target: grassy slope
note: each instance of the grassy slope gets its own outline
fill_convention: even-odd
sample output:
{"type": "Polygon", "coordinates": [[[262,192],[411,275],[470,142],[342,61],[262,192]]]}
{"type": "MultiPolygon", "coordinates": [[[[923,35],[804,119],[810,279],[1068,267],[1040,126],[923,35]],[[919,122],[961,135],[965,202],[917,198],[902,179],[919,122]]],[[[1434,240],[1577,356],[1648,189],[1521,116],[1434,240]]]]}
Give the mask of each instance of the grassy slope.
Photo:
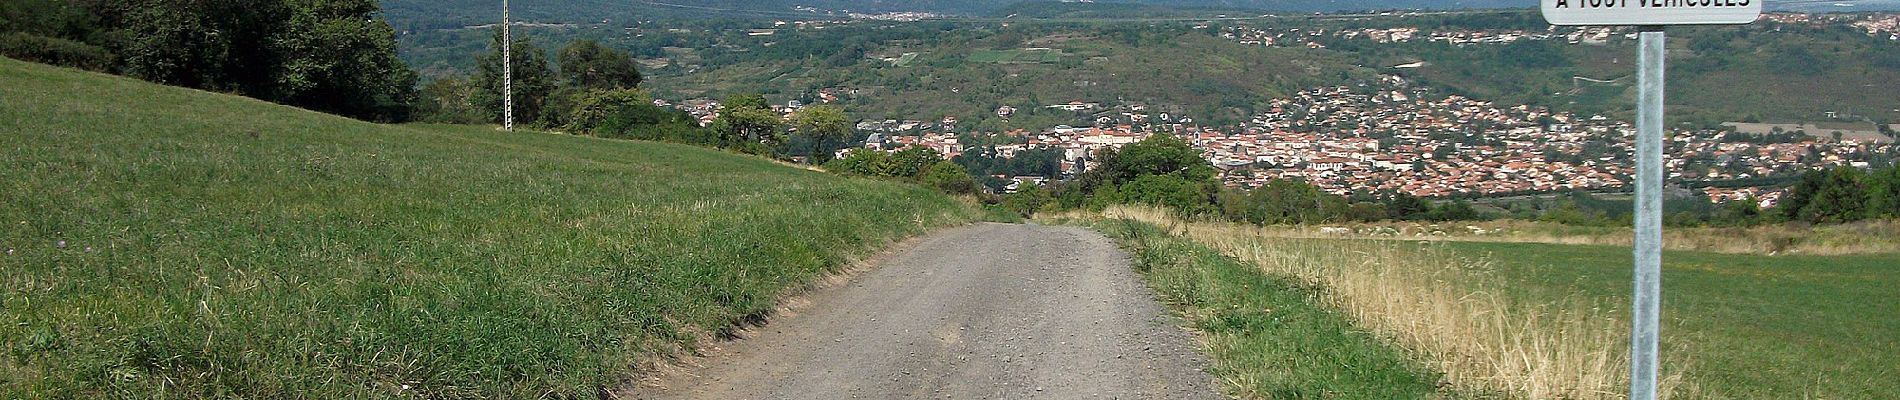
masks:
{"type": "Polygon", "coordinates": [[[1305,399],[1404,399],[1457,397],[1440,391],[1440,377],[1418,362],[1408,359],[1406,353],[1364,330],[1354,326],[1350,318],[1322,305],[1321,294],[1325,289],[1293,278],[1274,276],[1187,239],[1168,234],[1149,224],[1124,220],[1096,222],[1096,228],[1121,241],[1134,254],[1138,269],[1162,298],[1182,313],[1204,336],[1208,352],[1215,361],[1214,373],[1229,392],[1243,398],[1305,399]]]}
{"type": "Polygon", "coordinates": [[[0,59],[0,249],[0,393],[0,398],[193,397],[592,397],[659,352],[769,312],[778,293],[900,237],[971,218],[955,200],[913,186],[845,179],[692,147],[532,134],[506,134],[479,127],[375,125],[248,100],[0,59]]]}
{"type": "MultiPolygon", "coordinates": [[[[1664,289],[1665,355],[1679,365],[1687,361],[1689,381],[1711,398],[1884,398],[1900,395],[1900,366],[1900,340],[1893,334],[1900,331],[1900,265],[1893,254],[1846,256],[1754,256],[1671,251],[1665,254],[1664,289]]],[[[1473,256],[1488,255],[1504,276],[1513,277],[1537,290],[1521,291],[1520,295],[1580,293],[1601,300],[1606,307],[1627,309],[1630,276],[1628,247],[1484,243],[1448,243],[1456,251],[1473,256]]]]}

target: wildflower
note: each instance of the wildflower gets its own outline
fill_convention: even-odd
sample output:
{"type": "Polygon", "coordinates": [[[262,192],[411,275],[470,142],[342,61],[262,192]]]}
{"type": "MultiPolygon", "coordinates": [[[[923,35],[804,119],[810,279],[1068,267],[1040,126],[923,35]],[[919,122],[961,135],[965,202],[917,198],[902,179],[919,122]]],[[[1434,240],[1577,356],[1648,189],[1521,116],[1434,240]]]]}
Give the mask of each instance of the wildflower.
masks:
{"type": "Polygon", "coordinates": [[[85,248],[84,251],[90,253],[90,252],[94,252],[94,248],[89,246],[85,248]]]}
{"type": "Polygon", "coordinates": [[[11,248],[9,248],[8,250],[7,248],[6,254],[10,256],[15,254],[15,250],[11,248]]]}
{"type": "Polygon", "coordinates": [[[57,248],[63,248],[67,247],[67,242],[62,240],[56,243],[57,248]]]}

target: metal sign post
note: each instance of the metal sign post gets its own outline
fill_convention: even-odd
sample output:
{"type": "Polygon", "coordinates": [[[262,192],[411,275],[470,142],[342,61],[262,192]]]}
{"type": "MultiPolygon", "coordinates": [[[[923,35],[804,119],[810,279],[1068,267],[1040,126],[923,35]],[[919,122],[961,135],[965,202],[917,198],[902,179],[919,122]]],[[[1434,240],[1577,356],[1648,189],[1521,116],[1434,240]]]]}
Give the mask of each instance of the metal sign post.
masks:
{"type": "Polygon", "coordinates": [[[1630,400],[1652,400],[1656,399],[1659,345],[1663,188],[1663,164],[1665,72],[1666,45],[1664,29],[1659,26],[1645,26],[1639,34],[1638,112],[1635,148],[1637,167],[1634,178],[1636,185],[1634,232],[1634,287],[1632,316],[1630,400]]]}
{"type": "Polygon", "coordinates": [[[1763,0],[1542,0],[1543,16],[1553,25],[1640,26],[1638,68],[1637,136],[1634,145],[1636,158],[1633,241],[1633,290],[1631,316],[1630,400],[1656,400],[1658,388],[1661,286],[1662,215],[1664,183],[1663,159],[1665,113],[1666,49],[1665,25],[1747,24],[1759,18],[1763,0]]]}

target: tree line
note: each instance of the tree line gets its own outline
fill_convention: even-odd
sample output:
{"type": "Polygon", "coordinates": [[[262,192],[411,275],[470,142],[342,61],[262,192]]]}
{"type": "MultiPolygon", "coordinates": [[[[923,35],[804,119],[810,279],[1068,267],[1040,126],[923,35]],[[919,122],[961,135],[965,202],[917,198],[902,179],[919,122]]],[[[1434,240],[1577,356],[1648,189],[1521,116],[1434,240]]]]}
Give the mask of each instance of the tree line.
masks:
{"type": "Polygon", "coordinates": [[[417,75],[396,57],[395,31],[379,19],[378,4],[372,0],[10,0],[0,3],[0,56],[123,75],[160,83],[229,93],[372,121],[393,122],[410,120],[416,95],[417,75]]]}
{"type": "MultiPolygon", "coordinates": [[[[991,202],[1027,216],[1042,211],[1101,208],[1121,204],[1152,205],[1189,217],[1212,218],[1263,225],[1391,221],[1469,221],[1504,217],[1532,219],[1574,225],[1629,225],[1629,203],[1602,199],[1581,192],[1561,197],[1544,205],[1525,208],[1525,203],[1509,204],[1502,214],[1481,212],[1467,200],[1433,202],[1403,193],[1337,195],[1298,180],[1276,179],[1258,187],[1240,189],[1227,187],[1218,180],[1218,171],[1185,141],[1161,134],[1120,149],[1105,149],[1094,155],[1094,167],[1071,180],[1042,186],[1029,185],[991,202]]],[[[1666,223],[1673,226],[1738,226],[1795,222],[1817,224],[1833,224],[1900,217],[1900,166],[1869,169],[1842,167],[1808,172],[1792,184],[1776,208],[1763,210],[1754,198],[1715,204],[1697,195],[1666,202],[1666,223]]]]}
{"type": "Polygon", "coordinates": [[[1117,204],[1149,205],[1168,209],[1185,216],[1216,218],[1256,224],[1313,224],[1361,221],[1403,220],[1434,221],[1486,219],[1467,202],[1458,201],[1436,204],[1411,195],[1363,196],[1354,198],[1326,192],[1306,182],[1286,179],[1273,180],[1259,187],[1240,189],[1228,187],[1221,183],[1217,169],[1186,141],[1167,135],[1157,135],[1119,149],[1103,149],[1094,156],[1094,167],[1077,175],[1075,179],[1043,187],[1031,185],[999,200],[1000,205],[1025,215],[1040,211],[1070,209],[1098,209],[1117,204]]]}

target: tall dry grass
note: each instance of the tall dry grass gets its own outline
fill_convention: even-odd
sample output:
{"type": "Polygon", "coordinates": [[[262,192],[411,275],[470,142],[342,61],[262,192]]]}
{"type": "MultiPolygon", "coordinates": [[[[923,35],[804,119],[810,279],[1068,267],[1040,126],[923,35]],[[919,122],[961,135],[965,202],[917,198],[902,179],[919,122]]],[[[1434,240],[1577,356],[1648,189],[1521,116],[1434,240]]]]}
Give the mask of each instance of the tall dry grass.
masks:
{"type": "MultiPolygon", "coordinates": [[[[1866,221],[1848,224],[1817,226],[1782,224],[1747,227],[1669,227],[1664,229],[1664,247],[1670,250],[1762,255],[1810,255],[1825,256],[1900,253],[1900,221],[1866,221]]],[[[1326,232],[1327,227],[1265,227],[1260,232],[1288,238],[1334,238],[1349,237],[1486,242],[1541,243],[1576,245],[1629,246],[1632,240],[1631,230],[1626,227],[1582,227],[1535,221],[1500,220],[1496,221],[1443,223],[1396,222],[1340,224],[1333,227],[1347,229],[1350,233],[1326,232]]]]}
{"type": "MultiPolygon", "coordinates": [[[[1326,288],[1324,299],[1362,326],[1405,347],[1438,371],[1462,393],[1499,393],[1516,399],[1621,399],[1627,386],[1626,322],[1588,299],[1558,296],[1567,300],[1538,304],[1508,293],[1513,289],[1492,273],[1491,262],[1461,256],[1427,241],[1323,241],[1283,237],[1280,233],[1248,225],[1180,221],[1163,210],[1117,207],[1104,211],[1107,218],[1131,219],[1154,224],[1273,273],[1298,278],[1326,288]]],[[[1663,386],[1664,395],[1684,393],[1680,371],[1670,371],[1663,386]]]]}

